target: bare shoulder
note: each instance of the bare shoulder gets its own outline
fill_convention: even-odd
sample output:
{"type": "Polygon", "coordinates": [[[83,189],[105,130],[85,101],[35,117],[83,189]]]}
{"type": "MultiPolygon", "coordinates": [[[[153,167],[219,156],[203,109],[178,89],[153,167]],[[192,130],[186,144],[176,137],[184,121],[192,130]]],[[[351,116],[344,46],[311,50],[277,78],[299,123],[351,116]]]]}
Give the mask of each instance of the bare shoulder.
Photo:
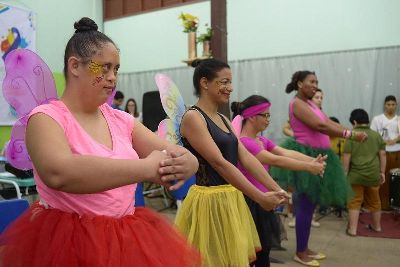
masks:
{"type": "Polygon", "coordinates": [[[183,117],[182,120],[180,128],[181,135],[186,138],[190,136],[194,133],[198,134],[203,131],[207,129],[207,125],[205,119],[199,111],[192,109],[186,112],[183,117]]]}
{"type": "Polygon", "coordinates": [[[293,102],[293,106],[299,107],[300,106],[305,106],[307,105],[306,102],[296,97],[297,98],[294,98],[293,102]]]}
{"type": "Polygon", "coordinates": [[[199,111],[194,109],[189,109],[191,110],[186,111],[182,119],[182,124],[186,123],[190,123],[191,124],[195,122],[197,123],[201,121],[203,121],[205,124],[205,120],[203,116],[199,111]]]}

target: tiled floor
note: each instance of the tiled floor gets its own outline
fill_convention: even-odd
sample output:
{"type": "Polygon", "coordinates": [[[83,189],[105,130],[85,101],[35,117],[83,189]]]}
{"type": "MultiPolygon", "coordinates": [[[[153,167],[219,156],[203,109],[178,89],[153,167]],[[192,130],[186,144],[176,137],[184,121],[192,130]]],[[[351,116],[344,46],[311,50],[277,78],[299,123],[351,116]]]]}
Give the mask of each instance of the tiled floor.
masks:
{"type": "MultiPolygon", "coordinates": [[[[327,259],[320,261],[321,267],[375,267],[400,266],[400,239],[375,238],[367,237],[350,237],[345,234],[347,221],[345,213],[343,218],[339,218],[332,214],[325,217],[320,220],[321,226],[318,228],[312,228],[312,231],[309,244],[311,249],[325,253],[327,255],[327,259]]],[[[295,250],[295,232],[293,228],[286,227],[287,230],[288,240],[282,242],[282,246],[286,248],[286,251],[272,251],[270,256],[284,261],[284,264],[272,264],[271,266],[301,267],[302,265],[292,260],[295,250]]],[[[160,198],[146,199],[146,204],[148,208],[161,209],[165,207],[160,198]]],[[[160,212],[172,220],[175,217],[176,209],[166,209],[160,212]]]]}
{"type": "MultiPolygon", "coordinates": [[[[375,267],[400,266],[400,239],[389,239],[365,237],[350,237],[345,235],[346,223],[346,218],[339,218],[334,215],[329,215],[320,220],[321,226],[318,228],[312,228],[312,232],[309,244],[311,249],[325,253],[328,258],[320,262],[322,267],[375,267]]],[[[295,249],[295,232],[293,228],[286,227],[287,231],[288,240],[282,242],[282,246],[286,248],[286,251],[272,251],[271,256],[285,262],[284,264],[271,264],[274,266],[300,267],[301,265],[292,260],[295,249]]],[[[171,200],[169,203],[172,204],[167,206],[162,198],[157,196],[152,198],[145,198],[146,206],[160,212],[173,222],[176,214],[176,208],[171,200]]]]}

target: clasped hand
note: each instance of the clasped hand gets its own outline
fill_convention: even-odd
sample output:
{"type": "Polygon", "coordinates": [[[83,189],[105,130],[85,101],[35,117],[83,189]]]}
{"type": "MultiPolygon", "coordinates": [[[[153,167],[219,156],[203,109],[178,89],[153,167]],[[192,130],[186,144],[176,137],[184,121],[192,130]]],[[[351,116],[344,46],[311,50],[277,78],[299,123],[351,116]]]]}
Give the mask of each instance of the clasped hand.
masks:
{"type": "Polygon", "coordinates": [[[268,210],[273,210],[286,201],[287,201],[288,197],[289,197],[286,191],[282,190],[278,191],[271,191],[263,193],[261,200],[259,201],[258,202],[263,209],[268,210]]]}
{"type": "Polygon", "coordinates": [[[325,171],[326,165],[327,155],[322,156],[320,153],[317,157],[312,160],[311,165],[311,173],[315,175],[320,175],[318,176],[323,177],[325,171]]]}
{"type": "Polygon", "coordinates": [[[158,183],[164,185],[170,190],[175,190],[181,187],[187,179],[191,177],[198,169],[198,162],[196,158],[186,149],[182,147],[178,146],[171,146],[162,152],[158,151],[154,151],[147,157],[153,158],[154,156],[154,161],[158,162],[157,168],[157,172],[152,178],[152,182],[158,183]]]}

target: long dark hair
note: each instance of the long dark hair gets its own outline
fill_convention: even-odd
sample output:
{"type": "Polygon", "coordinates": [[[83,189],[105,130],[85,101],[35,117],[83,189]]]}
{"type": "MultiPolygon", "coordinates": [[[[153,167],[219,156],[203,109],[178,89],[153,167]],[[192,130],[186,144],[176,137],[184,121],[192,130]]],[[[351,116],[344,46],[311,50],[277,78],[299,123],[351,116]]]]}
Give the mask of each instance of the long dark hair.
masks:
{"type": "MultiPolygon", "coordinates": [[[[266,98],[260,95],[252,95],[250,96],[241,102],[232,102],[231,105],[231,109],[233,113],[233,118],[238,115],[242,114],[243,111],[248,108],[259,104],[266,103],[270,103],[270,101],[266,98]]],[[[245,120],[247,119],[243,120],[243,124],[247,121],[245,120]]]]}
{"type": "Polygon", "coordinates": [[[135,106],[134,115],[134,117],[137,117],[135,118],[139,117],[138,107],[136,102],[135,99],[131,98],[127,100],[125,107],[125,112],[129,113],[128,106],[129,102],[134,102],[135,106]]]}
{"type": "Polygon", "coordinates": [[[215,59],[207,59],[203,60],[196,60],[191,64],[195,68],[193,76],[193,85],[195,89],[194,94],[199,97],[200,95],[200,81],[203,77],[210,81],[217,77],[217,72],[221,71],[222,69],[229,68],[230,70],[230,66],[226,63],[222,61],[215,59]]]}
{"type": "Polygon", "coordinates": [[[295,72],[292,76],[291,81],[286,87],[285,92],[289,94],[290,93],[295,90],[297,91],[298,89],[298,84],[299,80],[301,82],[305,80],[308,75],[315,75],[315,72],[307,71],[309,70],[305,70],[303,71],[299,71],[295,72]]]}

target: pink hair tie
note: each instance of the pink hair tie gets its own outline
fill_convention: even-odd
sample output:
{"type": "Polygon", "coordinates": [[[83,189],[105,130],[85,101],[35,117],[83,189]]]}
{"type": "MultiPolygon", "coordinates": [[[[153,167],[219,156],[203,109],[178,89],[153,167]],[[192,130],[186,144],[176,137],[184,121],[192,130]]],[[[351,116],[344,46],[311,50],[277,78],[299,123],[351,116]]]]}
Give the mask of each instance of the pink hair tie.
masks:
{"type": "Polygon", "coordinates": [[[249,107],[244,110],[243,111],[241,115],[242,115],[243,119],[247,119],[248,118],[259,114],[271,106],[271,103],[265,102],[263,103],[249,107]]]}

